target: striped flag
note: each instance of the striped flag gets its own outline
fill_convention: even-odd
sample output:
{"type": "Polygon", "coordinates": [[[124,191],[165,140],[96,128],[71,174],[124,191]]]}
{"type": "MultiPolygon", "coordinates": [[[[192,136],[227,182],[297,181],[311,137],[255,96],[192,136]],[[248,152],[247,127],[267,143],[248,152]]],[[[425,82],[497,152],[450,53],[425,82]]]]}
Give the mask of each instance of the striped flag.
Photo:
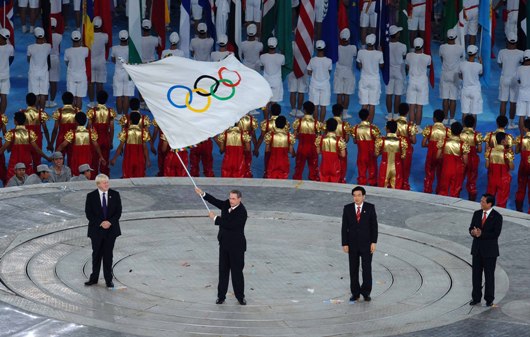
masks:
{"type": "Polygon", "coordinates": [[[262,33],[261,36],[261,40],[264,45],[267,45],[267,40],[274,35],[273,32],[276,25],[277,11],[276,0],[264,0],[263,2],[262,21],[262,25],[261,29],[262,33]]]}
{"type": "Polygon", "coordinates": [[[13,23],[11,19],[13,16],[13,0],[0,0],[0,26],[9,30],[10,32],[10,42],[14,47],[14,36],[15,36],[14,32],[13,23]]]}
{"type": "Polygon", "coordinates": [[[189,58],[190,50],[189,46],[191,37],[190,34],[190,28],[191,6],[191,0],[182,0],[180,7],[180,20],[179,27],[180,39],[180,43],[179,48],[184,52],[185,56],[189,58]]]}
{"type": "Polygon", "coordinates": [[[389,21],[388,6],[386,3],[386,0],[378,0],[376,4],[376,13],[378,13],[378,23],[377,42],[382,50],[384,59],[384,67],[382,72],[383,76],[383,80],[385,84],[389,84],[389,71],[390,67],[389,56],[389,43],[390,39],[389,30],[390,25],[389,21]]]}
{"type": "Polygon", "coordinates": [[[294,56],[294,63],[293,68],[295,76],[298,78],[302,77],[306,71],[307,66],[313,54],[314,40],[315,0],[300,0],[300,11],[295,34],[295,44],[293,52],[294,56]]]}
{"type": "Polygon", "coordinates": [[[129,64],[138,64],[142,63],[141,52],[141,20],[141,0],[131,0],[128,4],[128,16],[129,38],[128,44],[129,46],[129,64]]]}
{"type": "Polygon", "coordinates": [[[492,49],[491,39],[492,27],[492,0],[481,0],[479,6],[479,24],[482,28],[482,31],[480,45],[480,54],[483,60],[483,75],[482,79],[485,86],[488,87],[490,80],[491,55],[492,49]]]}

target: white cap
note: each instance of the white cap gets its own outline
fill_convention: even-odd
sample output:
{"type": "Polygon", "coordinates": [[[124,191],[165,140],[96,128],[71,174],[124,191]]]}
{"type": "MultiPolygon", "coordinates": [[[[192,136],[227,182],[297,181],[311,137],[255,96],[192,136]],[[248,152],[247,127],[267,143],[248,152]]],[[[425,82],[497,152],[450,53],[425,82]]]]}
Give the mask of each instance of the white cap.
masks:
{"type": "Polygon", "coordinates": [[[478,47],[474,45],[469,45],[467,49],[467,54],[469,55],[473,55],[477,54],[478,50],[478,47]]]}
{"type": "Polygon", "coordinates": [[[403,30],[403,28],[401,27],[399,27],[395,25],[391,25],[389,28],[389,34],[392,36],[403,30]]]}
{"type": "Polygon", "coordinates": [[[37,38],[43,38],[45,34],[44,29],[40,27],[36,27],[34,30],[34,36],[37,38]]]}
{"type": "Polygon", "coordinates": [[[142,28],[145,29],[151,29],[152,25],[150,20],[148,19],[144,19],[142,22],[142,28]]]}
{"type": "Polygon", "coordinates": [[[76,30],[71,33],[71,39],[74,41],[80,41],[81,39],[81,35],[80,31],[76,30]]]}
{"type": "Polygon", "coordinates": [[[250,36],[255,36],[257,32],[257,28],[255,24],[251,23],[253,24],[248,25],[247,28],[247,35],[250,36]]]}
{"type": "Polygon", "coordinates": [[[277,39],[274,37],[270,37],[267,42],[268,47],[272,48],[276,48],[276,47],[278,43],[277,39]]]}
{"type": "Polygon", "coordinates": [[[178,43],[180,39],[178,33],[176,32],[172,32],[169,37],[169,40],[171,44],[176,44],[178,43]]]}
{"type": "Polygon", "coordinates": [[[321,40],[317,40],[319,41],[316,41],[315,47],[317,50],[321,50],[325,49],[326,46],[325,41],[321,40]]]}
{"type": "Polygon", "coordinates": [[[8,39],[10,35],[10,34],[9,30],[4,28],[5,29],[0,29],[0,35],[6,39],[8,39]]]}
{"type": "Polygon", "coordinates": [[[424,42],[422,38],[418,37],[414,39],[414,43],[413,43],[415,48],[418,49],[424,48],[423,47],[424,42]]]}
{"type": "Polygon", "coordinates": [[[221,46],[225,46],[226,45],[228,41],[228,37],[224,34],[220,35],[222,36],[219,36],[217,43],[221,46]]]}
{"type": "Polygon", "coordinates": [[[525,61],[528,60],[530,60],[530,49],[526,49],[528,50],[525,50],[523,56],[525,61]]]}
{"type": "Polygon", "coordinates": [[[516,33],[512,32],[510,32],[507,36],[507,40],[511,43],[517,43],[518,40],[517,35],[516,33]]]}
{"type": "Polygon", "coordinates": [[[340,39],[345,40],[349,40],[350,38],[350,30],[347,28],[345,28],[341,30],[340,35],[340,39]]]}
{"type": "Polygon", "coordinates": [[[56,18],[52,17],[50,19],[50,23],[51,27],[57,27],[57,22],[56,18]]]}
{"type": "Polygon", "coordinates": [[[369,45],[374,45],[376,41],[376,35],[374,34],[368,34],[370,35],[366,36],[366,44],[369,45]]]}
{"type": "Polygon", "coordinates": [[[198,32],[203,33],[207,32],[207,27],[206,23],[205,23],[202,22],[198,24],[197,28],[198,32]]]}
{"type": "Polygon", "coordinates": [[[128,31],[126,30],[121,30],[119,33],[119,39],[122,40],[127,40],[129,37],[128,31]]]}
{"type": "Polygon", "coordinates": [[[447,32],[447,38],[451,40],[453,40],[457,38],[457,34],[458,35],[456,30],[454,29],[449,29],[447,32]]]}
{"type": "Polygon", "coordinates": [[[93,24],[95,28],[101,28],[102,24],[102,18],[99,16],[95,16],[93,20],[93,24]]]}

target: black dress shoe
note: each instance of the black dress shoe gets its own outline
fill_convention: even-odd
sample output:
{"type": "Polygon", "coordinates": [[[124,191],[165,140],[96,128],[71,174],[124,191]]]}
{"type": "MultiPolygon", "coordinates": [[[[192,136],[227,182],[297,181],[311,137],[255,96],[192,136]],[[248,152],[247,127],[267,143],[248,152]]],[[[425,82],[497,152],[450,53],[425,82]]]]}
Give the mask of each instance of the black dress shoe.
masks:
{"type": "Polygon", "coordinates": [[[96,280],[89,280],[84,283],[86,285],[84,286],[89,286],[97,284],[99,282],[96,280]]]}
{"type": "Polygon", "coordinates": [[[245,299],[238,299],[239,304],[242,305],[246,305],[247,303],[245,299]]]}
{"type": "Polygon", "coordinates": [[[364,301],[368,302],[371,301],[371,297],[369,295],[365,296],[363,294],[364,301]]]}
{"type": "Polygon", "coordinates": [[[350,298],[350,302],[356,301],[359,300],[359,296],[353,296],[353,294],[350,298]]]}
{"type": "Polygon", "coordinates": [[[221,299],[219,298],[216,300],[216,304],[223,304],[225,301],[225,299],[221,299]]]}
{"type": "Polygon", "coordinates": [[[486,302],[486,306],[488,307],[492,307],[493,306],[493,302],[486,302]]]}
{"type": "Polygon", "coordinates": [[[108,282],[107,284],[106,282],[106,287],[109,288],[114,288],[114,283],[112,282],[108,282]]]}
{"type": "Polygon", "coordinates": [[[479,301],[471,300],[469,303],[469,305],[473,306],[478,304],[481,302],[479,301]]]}

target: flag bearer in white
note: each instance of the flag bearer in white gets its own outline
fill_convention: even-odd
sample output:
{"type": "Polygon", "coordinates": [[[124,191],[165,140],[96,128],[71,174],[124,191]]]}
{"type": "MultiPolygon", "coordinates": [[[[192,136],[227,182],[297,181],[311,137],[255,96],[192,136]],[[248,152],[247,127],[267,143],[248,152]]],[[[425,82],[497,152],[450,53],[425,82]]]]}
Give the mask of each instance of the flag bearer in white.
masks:
{"type": "Polygon", "coordinates": [[[429,104],[429,82],[427,74],[427,70],[431,65],[431,56],[423,53],[423,46],[424,42],[422,38],[416,38],[414,41],[414,45],[415,51],[407,54],[406,59],[406,66],[409,76],[409,82],[407,88],[407,102],[410,107],[410,121],[414,122],[417,126],[418,132],[422,132],[421,123],[423,106],[429,104]]]}
{"type": "Polygon", "coordinates": [[[368,121],[372,124],[375,112],[375,106],[379,105],[381,92],[380,75],[380,68],[382,69],[384,65],[383,53],[380,51],[375,49],[376,36],[371,34],[366,37],[367,48],[359,51],[357,57],[357,66],[361,72],[358,91],[359,101],[363,109],[367,109],[369,113],[368,121]]]}
{"type": "Polygon", "coordinates": [[[442,63],[442,70],[440,82],[440,97],[443,101],[444,124],[451,124],[455,122],[456,104],[460,97],[460,84],[461,80],[459,76],[459,71],[460,63],[464,60],[465,54],[465,50],[463,46],[456,42],[458,35],[455,29],[449,29],[447,33],[448,43],[440,45],[439,53],[442,63]]]}
{"type": "Polygon", "coordinates": [[[463,3],[463,14],[466,21],[465,27],[466,29],[466,34],[469,35],[469,45],[476,45],[476,37],[478,30],[479,3],[479,0],[463,0],[462,5],[463,3]]]}
{"type": "Polygon", "coordinates": [[[7,29],[0,29],[0,124],[3,129],[3,133],[5,133],[5,125],[2,120],[7,106],[7,96],[10,91],[10,70],[9,68],[14,59],[14,49],[12,45],[7,42],[8,40],[6,36],[7,29]]]}
{"type": "Polygon", "coordinates": [[[425,24],[426,4],[426,0],[410,0],[410,6],[412,7],[411,12],[409,16],[408,22],[408,26],[410,37],[410,41],[412,45],[415,38],[418,37],[425,38],[425,24]]]}
{"type": "MultiPolygon", "coordinates": [[[[294,117],[303,117],[304,114],[302,110],[303,105],[305,97],[304,97],[308,90],[308,77],[306,69],[303,72],[303,76],[297,79],[293,71],[287,75],[288,86],[288,90],[290,94],[290,102],[291,110],[290,115],[294,117]]],[[[295,43],[293,40],[293,50],[295,43]]]]}
{"type": "Polygon", "coordinates": [[[524,125],[524,121],[526,118],[530,118],[530,49],[526,49],[524,55],[523,64],[517,68],[516,78],[519,84],[517,107],[516,115],[519,116],[519,128],[521,132],[521,136],[525,134],[524,125]]]}
{"type": "Polygon", "coordinates": [[[103,90],[103,84],[107,82],[107,74],[105,53],[106,53],[105,48],[108,42],[108,34],[102,31],[103,23],[101,17],[97,16],[93,18],[94,30],[94,39],[92,44],[90,53],[91,57],[91,82],[88,88],[89,103],[89,107],[96,107],[94,87],[95,86],[96,93],[103,90]]]}
{"type": "Polygon", "coordinates": [[[142,53],[141,58],[142,56],[142,62],[145,63],[151,62],[156,60],[156,49],[161,43],[160,38],[151,35],[151,30],[152,24],[150,20],[144,19],[142,22],[142,34],[141,45],[142,53]]]}
{"type": "Polygon", "coordinates": [[[353,68],[354,60],[357,54],[357,50],[356,46],[349,43],[350,37],[350,30],[347,27],[340,32],[340,44],[338,47],[338,58],[334,75],[333,90],[337,97],[337,104],[339,104],[343,107],[342,118],[344,119],[353,117],[348,114],[348,109],[350,97],[354,92],[355,88],[355,76],[353,72],[353,68]]]}
{"type": "Polygon", "coordinates": [[[386,96],[387,120],[394,119],[394,112],[397,114],[399,110],[399,106],[401,102],[401,97],[405,92],[405,80],[406,76],[405,69],[405,59],[407,52],[407,46],[399,41],[400,33],[403,28],[393,25],[389,27],[389,33],[391,37],[389,44],[389,82],[386,86],[386,96]]]}
{"type": "Polygon", "coordinates": [[[73,46],[65,50],[64,59],[67,66],[67,91],[71,92],[74,96],[74,106],[80,109],[82,108],[82,98],[86,97],[87,93],[87,79],[85,62],[89,55],[89,50],[81,45],[81,33],[78,31],[72,31],[71,38],[73,42],[73,46]]]}
{"type": "Polygon", "coordinates": [[[460,65],[460,75],[463,81],[463,84],[461,98],[461,106],[463,117],[464,119],[467,114],[472,114],[475,118],[475,126],[477,119],[477,115],[482,113],[483,103],[481,92],[480,76],[482,75],[483,71],[482,60],[480,56],[478,58],[479,63],[474,61],[477,59],[478,47],[474,45],[471,45],[467,47],[468,61],[463,61],[460,65]]]}
{"type": "Polygon", "coordinates": [[[376,4],[376,0],[364,0],[363,3],[360,15],[361,38],[361,42],[363,45],[367,44],[366,38],[367,34],[371,34],[375,33],[375,31],[377,24],[378,15],[375,11],[376,4]]]}
{"type": "Polygon", "coordinates": [[[254,23],[247,26],[247,40],[241,43],[242,63],[248,67],[259,72],[260,70],[260,62],[259,60],[260,54],[263,50],[263,43],[256,39],[257,27],[254,23]]]}
{"type": "Polygon", "coordinates": [[[49,58],[51,51],[51,44],[46,43],[44,30],[40,27],[34,29],[34,34],[36,39],[36,43],[32,44],[27,47],[27,59],[29,64],[28,81],[28,91],[35,94],[37,97],[36,109],[44,109],[49,87],[49,69],[48,71],[49,58]]]}
{"type": "Polygon", "coordinates": [[[214,42],[213,38],[207,36],[207,25],[202,22],[198,24],[197,29],[199,36],[192,39],[190,43],[190,50],[192,54],[193,59],[199,61],[210,61],[211,53],[213,49],[214,42]]]}
{"type": "Polygon", "coordinates": [[[228,39],[226,35],[221,35],[218,40],[217,42],[219,46],[219,50],[211,53],[211,61],[216,62],[217,62],[227,57],[231,52],[227,50],[226,44],[227,46],[228,39]]]}
{"type": "Polygon", "coordinates": [[[325,56],[325,42],[319,39],[316,43],[315,48],[317,51],[317,56],[311,58],[307,68],[308,75],[311,76],[309,91],[309,99],[317,108],[315,109],[314,118],[322,123],[324,122],[326,114],[326,108],[330,103],[331,92],[330,77],[330,73],[332,69],[332,61],[325,56]]]}
{"type": "Polygon", "coordinates": [[[45,103],[47,108],[52,108],[58,105],[54,101],[56,96],[57,90],[57,86],[60,79],[60,45],[62,41],[62,35],[56,31],[57,25],[57,21],[54,17],[50,18],[50,23],[52,31],[52,47],[50,55],[50,68],[49,72],[50,92],[49,100],[45,103]]]}
{"type": "Polygon", "coordinates": [[[261,10],[263,1],[261,0],[246,0],[245,11],[245,22],[247,25],[254,24],[256,25],[258,29],[257,31],[260,31],[260,26],[262,14],[261,10]]]}
{"type": "Polygon", "coordinates": [[[172,56],[185,57],[185,53],[181,50],[177,48],[180,38],[177,32],[172,32],[169,37],[170,44],[170,48],[163,51],[161,55],[161,58],[172,56]]]}
{"type": "Polygon", "coordinates": [[[127,64],[129,56],[129,51],[128,42],[129,36],[127,30],[121,30],[119,33],[120,44],[112,47],[111,56],[112,61],[115,65],[115,69],[113,79],[113,96],[116,97],[116,109],[118,114],[127,114],[129,107],[129,100],[131,96],[134,96],[134,84],[125,70],[120,59],[122,59],[127,64]]]}
{"type": "MultiPolygon", "coordinates": [[[[260,61],[263,67],[263,76],[270,85],[273,95],[269,101],[275,103],[283,101],[283,86],[281,73],[281,69],[285,62],[285,56],[276,52],[276,49],[278,42],[275,37],[270,37],[267,42],[268,46],[268,53],[264,54],[260,56],[260,61]]],[[[264,111],[264,118],[268,119],[270,104],[269,103],[264,111]]]]}

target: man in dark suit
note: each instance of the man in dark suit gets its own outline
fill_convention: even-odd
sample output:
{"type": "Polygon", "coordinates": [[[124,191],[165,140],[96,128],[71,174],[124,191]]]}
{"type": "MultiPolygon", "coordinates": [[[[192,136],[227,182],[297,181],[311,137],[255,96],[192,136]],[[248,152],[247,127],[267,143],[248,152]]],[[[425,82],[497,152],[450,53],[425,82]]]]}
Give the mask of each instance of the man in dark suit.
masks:
{"type": "Polygon", "coordinates": [[[103,272],[107,287],[111,288],[115,287],[112,281],[112,268],[113,250],[116,238],[121,235],[119,221],[122,211],[122,206],[119,192],[109,189],[109,177],[104,174],[98,174],[95,179],[97,189],[87,194],[85,209],[85,213],[89,222],[88,227],[88,237],[90,237],[92,244],[92,273],[85,285],[90,286],[98,283],[101,262],[103,261],[103,272]]]}
{"type": "Polygon", "coordinates": [[[495,204],[495,198],[490,194],[484,194],[480,201],[481,209],[474,212],[471,223],[469,228],[469,232],[473,238],[471,251],[472,257],[472,299],[469,304],[474,305],[481,303],[482,291],[482,273],[484,273],[485,281],[485,285],[484,298],[488,307],[493,306],[494,296],[494,275],[496,264],[496,260],[499,255],[498,238],[501,234],[503,218],[493,207],[495,204]]]}
{"type": "Polygon", "coordinates": [[[352,190],[353,199],[354,203],[350,203],[344,207],[342,222],[342,241],[343,251],[349,255],[349,264],[351,296],[350,301],[357,301],[362,294],[365,301],[371,301],[370,295],[372,288],[372,280],[371,265],[373,253],[375,252],[378,235],[378,226],[377,217],[374,205],[364,201],[366,193],[365,188],[358,186],[352,190]],[[363,281],[362,285],[359,284],[359,259],[361,260],[362,266],[362,275],[363,281]]]}
{"type": "Polygon", "coordinates": [[[232,282],[234,293],[240,305],[246,305],[244,293],[244,278],[243,274],[244,262],[244,256],[246,249],[246,239],[244,233],[244,229],[247,218],[247,212],[244,206],[241,202],[241,192],[237,190],[230,190],[229,199],[222,201],[204,192],[200,189],[196,187],[195,191],[204,199],[221,210],[221,215],[217,216],[214,212],[210,211],[209,216],[219,228],[218,236],[219,246],[219,275],[218,292],[216,304],[222,304],[225,300],[228,287],[230,272],[232,277],[232,282]]]}

